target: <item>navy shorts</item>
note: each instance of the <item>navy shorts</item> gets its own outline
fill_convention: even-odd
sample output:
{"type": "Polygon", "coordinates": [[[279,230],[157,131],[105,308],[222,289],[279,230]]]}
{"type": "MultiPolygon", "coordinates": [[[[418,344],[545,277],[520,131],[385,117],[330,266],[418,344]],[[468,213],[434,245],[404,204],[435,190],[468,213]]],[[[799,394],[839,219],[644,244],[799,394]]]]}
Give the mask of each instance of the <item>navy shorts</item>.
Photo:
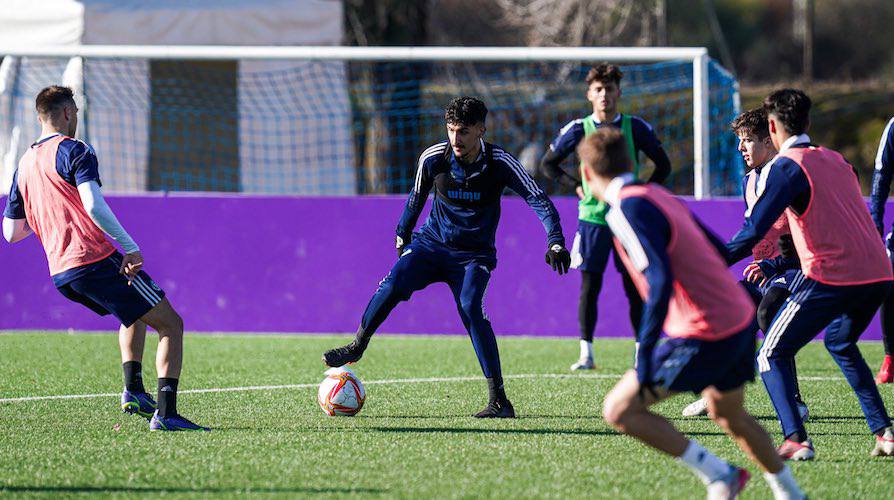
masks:
{"type": "Polygon", "coordinates": [[[83,305],[102,316],[113,314],[125,327],[129,327],[163,300],[165,293],[146,272],[140,271],[129,286],[127,277],[119,273],[122,257],[117,252],[107,258],[84,267],[84,273],[64,284],[57,286],[60,293],[70,300],[83,305]]]}
{"type": "Polygon", "coordinates": [[[610,228],[606,225],[596,224],[580,220],[572,247],[572,258],[571,267],[582,271],[602,274],[606,268],[609,255],[613,247],[613,238],[610,228]]]}
{"type": "Polygon", "coordinates": [[[655,384],[673,392],[693,392],[697,394],[706,388],[712,386],[723,392],[738,388],[755,379],[756,323],[752,322],[745,330],[719,341],[707,341],[695,339],[671,338],[659,345],[653,352],[653,373],[651,377],[655,384]]]}

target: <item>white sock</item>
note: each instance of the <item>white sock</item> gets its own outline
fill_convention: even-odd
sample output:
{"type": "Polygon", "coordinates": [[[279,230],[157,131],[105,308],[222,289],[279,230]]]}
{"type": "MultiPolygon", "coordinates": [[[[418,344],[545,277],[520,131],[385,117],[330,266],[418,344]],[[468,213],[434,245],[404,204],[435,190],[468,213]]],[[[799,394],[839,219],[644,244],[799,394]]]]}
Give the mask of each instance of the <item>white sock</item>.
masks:
{"type": "Polygon", "coordinates": [[[592,341],[580,340],[580,359],[586,358],[592,360],[593,356],[592,341]]]}
{"type": "Polygon", "coordinates": [[[682,455],[677,459],[692,470],[702,481],[706,485],[719,479],[730,472],[730,465],[707,450],[694,440],[690,440],[688,446],[682,455]]]}
{"type": "Polygon", "coordinates": [[[800,488],[794,478],[789,467],[785,464],[783,469],[777,473],[764,472],[764,477],[771,488],[775,500],[793,500],[805,498],[803,491],[800,488]]]}

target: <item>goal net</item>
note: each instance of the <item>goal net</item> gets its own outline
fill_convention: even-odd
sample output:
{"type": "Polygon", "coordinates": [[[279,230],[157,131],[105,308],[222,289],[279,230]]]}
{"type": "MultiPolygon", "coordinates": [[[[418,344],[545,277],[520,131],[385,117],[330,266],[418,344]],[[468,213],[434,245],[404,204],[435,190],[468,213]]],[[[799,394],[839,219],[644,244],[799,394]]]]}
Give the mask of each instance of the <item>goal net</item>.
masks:
{"type": "Polygon", "coordinates": [[[653,125],[673,164],[670,185],[676,193],[700,197],[738,194],[742,165],[728,125],[738,111],[737,81],[701,49],[625,48],[537,48],[183,47],[85,46],[49,48],[0,48],[0,157],[4,192],[19,157],[40,132],[32,104],[39,89],[55,83],[74,87],[81,111],[78,137],[92,144],[98,153],[104,186],[114,192],[195,191],[287,195],[340,195],[406,192],[411,186],[417,155],[428,146],[445,138],[443,108],[455,95],[478,95],[489,107],[487,139],[514,153],[533,174],[546,147],[565,123],[591,113],[585,94],[584,75],[593,64],[609,60],[623,69],[621,112],[640,116],[653,125]]]}

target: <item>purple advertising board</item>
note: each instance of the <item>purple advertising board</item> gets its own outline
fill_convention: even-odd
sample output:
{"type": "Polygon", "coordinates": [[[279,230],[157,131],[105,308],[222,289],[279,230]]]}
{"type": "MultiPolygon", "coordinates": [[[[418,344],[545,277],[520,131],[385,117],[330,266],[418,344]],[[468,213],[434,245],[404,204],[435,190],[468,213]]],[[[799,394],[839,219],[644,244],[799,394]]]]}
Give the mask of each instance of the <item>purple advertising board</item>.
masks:
{"type": "MultiPolygon", "coordinates": [[[[406,199],[402,196],[335,197],[285,197],[162,195],[111,196],[108,203],[141,247],[148,271],[164,290],[184,320],[188,331],[215,332],[353,332],[373,291],[395,262],[394,229],[406,199]]],[[[578,336],[577,311],[579,272],[558,276],[544,263],[545,231],[532,210],[518,197],[504,197],[502,219],[497,235],[498,262],[484,304],[498,335],[578,336]]],[[[33,237],[16,245],[0,244],[0,329],[33,329],[116,330],[115,318],[100,317],[60,296],[49,279],[45,257],[38,240],[33,237]]],[[[408,303],[400,303],[379,331],[391,333],[465,334],[450,290],[440,282],[416,293],[408,303]]],[[[599,304],[600,318],[596,334],[600,337],[628,337],[632,334],[619,276],[610,263],[599,304]]],[[[689,201],[690,209],[722,237],[729,238],[741,225],[743,205],[740,199],[689,201]]],[[[576,199],[564,197],[555,199],[570,248],[576,229],[576,199]]],[[[880,339],[877,320],[863,338],[880,339]]],[[[730,271],[739,277],[744,262],[730,271]]]]}

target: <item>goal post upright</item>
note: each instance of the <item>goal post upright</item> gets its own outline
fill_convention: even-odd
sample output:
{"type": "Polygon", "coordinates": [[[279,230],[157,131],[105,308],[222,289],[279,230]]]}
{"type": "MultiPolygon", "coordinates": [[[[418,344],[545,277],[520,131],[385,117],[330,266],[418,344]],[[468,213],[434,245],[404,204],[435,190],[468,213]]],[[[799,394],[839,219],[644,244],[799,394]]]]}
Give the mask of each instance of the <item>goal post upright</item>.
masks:
{"type": "Polygon", "coordinates": [[[36,46],[11,46],[0,46],[0,56],[110,59],[115,58],[136,58],[166,60],[289,60],[420,61],[544,62],[582,61],[639,62],[691,61],[693,80],[693,182],[695,199],[710,198],[710,148],[708,55],[705,47],[438,47],[359,47],[337,46],[240,46],[96,45],[36,46]]]}

